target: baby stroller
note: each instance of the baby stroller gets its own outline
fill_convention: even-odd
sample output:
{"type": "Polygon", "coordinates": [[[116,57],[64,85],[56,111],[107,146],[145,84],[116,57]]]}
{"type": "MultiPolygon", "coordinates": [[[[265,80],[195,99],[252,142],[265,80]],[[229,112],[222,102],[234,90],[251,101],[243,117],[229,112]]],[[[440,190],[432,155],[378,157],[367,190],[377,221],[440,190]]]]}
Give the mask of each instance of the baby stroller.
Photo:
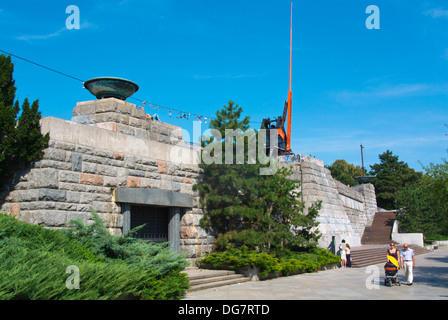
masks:
{"type": "Polygon", "coordinates": [[[391,287],[393,285],[392,284],[396,285],[401,286],[401,285],[398,279],[398,267],[390,261],[386,263],[384,267],[385,271],[385,278],[384,282],[385,286],[387,286],[391,287]]]}

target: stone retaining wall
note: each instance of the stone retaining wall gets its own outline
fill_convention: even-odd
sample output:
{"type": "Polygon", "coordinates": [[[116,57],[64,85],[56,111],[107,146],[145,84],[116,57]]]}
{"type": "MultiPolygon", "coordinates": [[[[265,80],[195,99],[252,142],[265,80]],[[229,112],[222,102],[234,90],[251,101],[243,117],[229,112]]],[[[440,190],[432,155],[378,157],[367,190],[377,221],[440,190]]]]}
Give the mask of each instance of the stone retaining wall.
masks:
{"type": "Polygon", "coordinates": [[[301,182],[302,199],[305,203],[305,208],[309,208],[314,202],[321,200],[322,206],[318,218],[320,231],[322,235],[318,245],[325,248],[329,246],[334,236],[338,244],[343,238],[352,246],[356,246],[361,245],[361,240],[364,228],[372,223],[374,213],[376,212],[376,198],[373,185],[369,184],[352,187],[347,186],[334,179],[328,169],[324,167],[324,163],[308,156],[304,155],[297,156],[298,162],[291,162],[283,163],[282,165],[290,166],[293,170],[293,174],[290,178],[301,182]]]}

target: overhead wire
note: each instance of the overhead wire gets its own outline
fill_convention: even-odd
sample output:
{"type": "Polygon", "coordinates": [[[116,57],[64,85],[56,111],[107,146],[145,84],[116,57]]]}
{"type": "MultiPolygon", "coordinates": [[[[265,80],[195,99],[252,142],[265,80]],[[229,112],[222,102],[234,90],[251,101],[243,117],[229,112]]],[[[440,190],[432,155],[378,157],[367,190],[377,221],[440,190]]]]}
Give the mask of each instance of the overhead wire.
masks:
{"type": "Polygon", "coordinates": [[[0,49],[0,51],[5,53],[9,55],[17,58],[30,63],[46,69],[51,71],[62,75],[73,79],[84,83],[85,81],[73,76],[67,74],[59,71],[52,68],[47,67],[43,65],[30,60],[24,58],[11,53],[0,49]]]}
{"type": "MultiPolygon", "coordinates": [[[[158,110],[160,109],[169,110],[169,114],[171,119],[172,111],[176,112],[182,116],[176,118],[183,118],[188,119],[192,116],[197,118],[200,121],[205,120],[205,122],[208,120],[215,119],[212,117],[208,117],[197,113],[187,112],[173,108],[163,106],[156,104],[137,98],[133,97],[128,98],[143,103],[143,107],[145,107],[147,102],[151,108],[152,107],[158,110]]],[[[86,81],[79,78],[46,66],[28,59],[22,57],[7,51],[0,49],[0,53],[1,52],[37,66],[48,70],[54,72],[58,74],[84,83],[86,81]]],[[[260,123],[262,122],[250,121],[250,123],[260,123]]]]}

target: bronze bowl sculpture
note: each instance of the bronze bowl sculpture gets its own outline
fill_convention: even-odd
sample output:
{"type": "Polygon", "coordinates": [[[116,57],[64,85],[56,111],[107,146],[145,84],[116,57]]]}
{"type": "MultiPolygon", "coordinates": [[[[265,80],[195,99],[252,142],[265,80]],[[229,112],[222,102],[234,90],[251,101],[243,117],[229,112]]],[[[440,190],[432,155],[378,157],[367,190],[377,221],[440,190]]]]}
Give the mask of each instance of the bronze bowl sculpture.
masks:
{"type": "Polygon", "coordinates": [[[84,82],[84,87],[98,99],[108,98],[112,97],[124,100],[133,95],[139,88],[137,84],[131,81],[125,79],[113,77],[99,77],[88,80],[84,82]]]}

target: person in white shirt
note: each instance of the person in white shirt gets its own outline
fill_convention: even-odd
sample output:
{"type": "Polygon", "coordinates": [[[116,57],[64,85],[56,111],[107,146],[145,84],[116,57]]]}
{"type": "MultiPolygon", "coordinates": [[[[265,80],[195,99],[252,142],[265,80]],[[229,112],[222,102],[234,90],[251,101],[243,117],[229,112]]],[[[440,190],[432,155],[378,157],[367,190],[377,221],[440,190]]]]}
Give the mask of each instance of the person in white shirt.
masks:
{"type": "Polygon", "coordinates": [[[406,279],[408,285],[412,285],[413,283],[413,268],[415,268],[415,254],[413,250],[414,249],[409,248],[407,243],[403,244],[404,249],[400,252],[400,260],[402,268],[404,268],[406,279]]]}
{"type": "Polygon", "coordinates": [[[345,240],[343,239],[339,247],[339,251],[341,259],[341,269],[345,269],[346,267],[346,247],[345,240]]]}

